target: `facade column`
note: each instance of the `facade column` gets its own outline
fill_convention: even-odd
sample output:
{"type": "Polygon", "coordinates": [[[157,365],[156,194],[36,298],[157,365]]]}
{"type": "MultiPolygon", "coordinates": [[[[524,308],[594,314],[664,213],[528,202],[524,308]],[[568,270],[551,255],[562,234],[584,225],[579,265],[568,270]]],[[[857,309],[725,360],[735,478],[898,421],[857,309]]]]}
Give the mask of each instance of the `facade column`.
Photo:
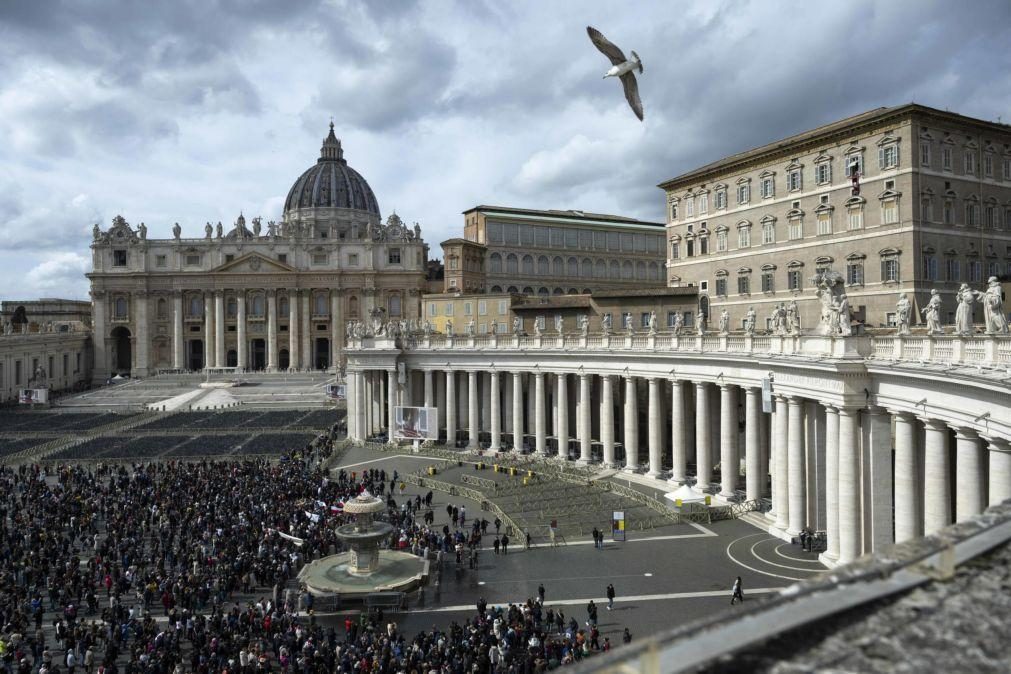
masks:
{"type": "Polygon", "coordinates": [[[521,372],[512,372],[512,424],[513,446],[514,450],[521,451],[523,447],[524,437],[524,424],[523,385],[521,372]]]}
{"type": "Polygon", "coordinates": [[[205,293],[204,300],[205,335],[204,354],[204,368],[211,368],[216,366],[215,359],[216,354],[214,321],[215,311],[213,293],[205,293]]]}
{"type": "Polygon", "coordinates": [[[894,438],[895,443],[894,478],[895,541],[899,543],[907,541],[922,535],[923,517],[919,507],[919,486],[920,482],[917,455],[916,422],[914,417],[907,413],[898,413],[893,416],[895,429],[894,438]]]}
{"type": "Polygon", "coordinates": [[[225,345],[225,322],[224,299],[224,291],[218,290],[214,292],[215,302],[215,362],[217,367],[225,367],[227,363],[225,345]]]}
{"type": "Polygon", "coordinates": [[[861,525],[862,521],[861,502],[861,480],[859,446],[859,411],[855,409],[842,408],[838,410],[839,422],[838,475],[839,564],[847,564],[860,556],[862,548],[861,525]]]}
{"type": "Polygon", "coordinates": [[[580,373],[580,380],[579,411],[578,418],[578,431],[580,446],[580,454],[579,463],[583,465],[589,464],[592,460],[592,437],[591,384],[592,374],[580,373]]]}
{"type": "Polygon", "coordinates": [[[761,408],[760,389],[749,387],[745,389],[745,449],[746,471],[746,500],[753,501],[761,498],[762,478],[760,437],[761,431],[761,408]]]}
{"type": "Polygon", "coordinates": [[[93,329],[92,333],[94,346],[93,381],[100,382],[109,377],[111,373],[109,358],[106,348],[106,336],[107,332],[106,319],[107,313],[106,309],[107,295],[104,290],[92,290],[90,294],[93,302],[93,329]]]}
{"type": "Polygon", "coordinates": [[[709,488],[712,480],[712,450],[710,412],[709,387],[706,382],[696,382],[696,420],[695,424],[696,438],[696,488],[703,491],[709,488]]]}
{"type": "Polygon", "coordinates": [[[543,372],[535,372],[535,379],[534,411],[535,417],[535,449],[537,454],[542,456],[546,454],[546,425],[545,402],[545,384],[543,372]]]}
{"type": "Polygon", "coordinates": [[[288,369],[297,370],[299,365],[299,341],[298,337],[299,333],[298,314],[299,295],[297,290],[293,289],[288,292],[289,318],[289,323],[288,327],[289,337],[289,358],[288,369]]]}
{"type": "Polygon", "coordinates": [[[434,407],[433,370],[425,370],[423,375],[424,379],[424,407],[429,408],[434,407]]]}
{"type": "Polygon", "coordinates": [[[789,410],[788,423],[788,466],[789,494],[788,498],[789,512],[787,533],[793,536],[798,535],[807,524],[806,518],[807,496],[805,452],[804,437],[804,409],[802,400],[795,397],[788,397],[789,410]]]}
{"type": "Polygon", "coordinates": [[[467,447],[470,449],[475,449],[479,448],[479,435],[480,431],[479,418],[479,402],[478,371],[468,371],[468,419],[469,430],[467,447]]]}
{"type": "Polygon", "coordinates": [[[237,365],[240,371],[245,371],[248,367],[246,320],[245,293],[241,288],[237,293],[236,299],[237,307],[237,365]]]}
{"type": "Polygon", "coordinates": [[[976,432],[967,428],[958,428],[956,434],[956,501],[955,512],[958,523],[981,513],[986,506],[986,486],[984,477],[983,448],[981,440],[976,432]]]}
{"type": "Polygon", "coordinates": [[[659,477],[662,469],[662,450],[660,400],[660,379],[652,376],[648,381],[648,443],[649,465],[647,475],[651,477],[659,477]]]}
{"type": "Polygon", "coordinates": [[[686,382],[675,379],[671,381],[672,387],[671,415],[672,451],[672,469],[671,482],[684,483],[687,475],[687,450],[685,400],[685,390],[686,382]]]}
{"type": "Polygon", "coordinates": [[[490,372],[486,372],[478,376],[478,380],[480,384],[480,430],[490,432],[491,395],[490,376],[490,372]]]}
{"type": "Polygon", "coordinates": [[[394,436],[394,431],[396,427],[396,418],[395,409],[397,405],[398,375],[397,370],[391,370],[387,372],[387,383],[386,387],[387,401],[387,441],[392,443],[394,436]]]}
{"type": "Polygon", "coordinates": [[[839,411],[836,407],[829,405],[825,407],[826,413],[826,433],[825,454],[826,468],[825,473],[826,513],[826,526],[827,542],[826,557],[833,561],[838,559],[839,553],[839,542],[838,538],[839,526],[839,481],[839,411]]]}
{"type": "Polygon", "coordinates": [[[314,368],[312,341],[311,336],[312,334],[310,321],[312,309],[310,305],[310,299],[311,291],[307,289],[300,291],[302,308],[301,309],[302,315],[301,336],[302,340],[301,357],[300,365],[302,369],[310,369],[314,368]]]}
{"type": "Polygon", "coordinates": [[[341,289],[332,289],[330,292],[330,324],[331,329],[330,348],[330,366],[335,373],[339,372],[340,365],[341,343],[345,333],[341,316],[340,305],[341,289]]]}
{"type": "Polygon", "coordinates": [[[609,468],[613,467],[615,462],[614,441],[614,424],[613,377],[609,375],[603,375],[601,379],[601,390],[600,431],[604,465],[609,468]]]}
{"type": "Polygon", "coordinates": [[[948,448],[948,429],[942,422],[926,419],[924,423],[926,428],[925,435],[924,476],[924,535],[930,535],[952,523],[951,502],[950,460],[948,448]]]}
{"type": "Polygon", "coordinates": [[[869,425],[869,450],[865,454],[869,469],[869,495],[865,489],[864,504],[870,507],[870,531],[866,541],[866,552],[880,550],[894,542],[893,513],[893,473],[891,417],[885,410],[879,407],[872,407],[867,413],[869,425]]]}
{"type": "Polygon", "coordinates": [[[500,379],[498,371],[492,371],[490,374],[490,440],[489,450],[497,452],[501,449],[501,402],[500,379]]]}
{"type": "Polygon", "coordinates": [[[446,370],[445,375],[446,411],[445,415],[446,423],[446,444],[452,448],[456,448],[457,410],[455,372],[451,370],[446,370]]]}
{"type": "MultiPolygon", "coordinates": [[[[134,293],[133,299],[135,307],[136,345],[137,371],[136,375],[141,377],[148,376],[150,364],[150,341],[148,315],[148,292],[143,290],[134,293]]],[[[51,377],[53,373],[49,373],[51,377]]]]}
{"type": "MultiPolygon", "coordinates": [[[[276,291],[272,289],[267,291],[267,305],[268,310],[267,317],[267,370],[274,373],[278,367],[278,352],[277,333],[278,329],[277,314],[277,304],[276,291]]],[[[358,389],[364,389],[363,378],[359,371],[356,385],[358,389]]],[[[359,426],[359,434],[361,434],[361,429],[359,426]]]]}
{"type": "Polygon", "coordinates": [[[558,445],[558,456],[564,459],[568,459],[569,439],[569,425],[567,384],[568,375],[563,373],[556,374],[556,394],[555,399],[556,417],[555,434],[558,445]]]}
{"type": "Polygon", "coordinates": [[[740,465],[738,442],[737,397],[734,385],[724,384],[719,387],[721,392],[720,419],[721,483],[720,496],[729,499],[735,495],[739,479],[740,465]]]}
{"type": "Polygon", "coordinates": [[[173,308],[173,368],[178,370],[186,368],[184,335],[183,330],[183,299],[180,291],[174,291],[172,296],[173,308]]]}
{"type": "Polygon", "coordinates": [[[356,430],[361,441],[366,440],[369,434],[369,429],[367,425],[367,412],[366,408],[367,402],[367,386],[365,373],[361,371],[357,372],[356,388],[356,395],[358,403],[356,413],[357,418],[356,423],[356,430]]]}
{"type": "Polygon", "coordinates": [[[639,468],[638,450],[638,416],[636,379],[632,376],[626,376],[625,383],[624,431],[625,470],[632,472],[639,468]]]}
{"type": "Polygon", "coordinates": [[[988,438],[989,445],[988,449],[989,457],[989,498],[988,503],[991,507],[1011,498],[1011,448],[1006,440],[998,438],[988,438]]]}
{"type": "Polygon", "coordinates": [[[776,396],[773,417],[774,486],[772,494],[777,527],[785,531],[789,525],[789,499],[790,491],[788,451],[789,416],[787,400],[784,396],[776,396]]]}
{"type": "Polygon", "coordinates": [[[354,372],[349,370],[346,375],[346,430],[347,438],[353,441],[357,439],[356,418],[356,409],[357,401],[355,389],[355,381],[356,377],[354,372]]]}

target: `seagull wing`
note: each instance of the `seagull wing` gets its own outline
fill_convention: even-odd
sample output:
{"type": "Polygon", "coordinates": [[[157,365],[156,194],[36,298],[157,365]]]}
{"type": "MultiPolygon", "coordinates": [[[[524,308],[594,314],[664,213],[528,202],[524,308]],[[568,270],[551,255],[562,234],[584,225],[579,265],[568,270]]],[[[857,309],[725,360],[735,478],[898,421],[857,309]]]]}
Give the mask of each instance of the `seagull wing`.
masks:
{"type": "Polygon", "coordinates": [[[613,65],[619,65],[623,63],[627,60],[622,51],[616,46],[605,38],[599,31],[592,27],[588,26],[587,32],[591,40],[598,50],[608,57],[613,65]]]}
{"type": "Polygon", "coordinates": [[[629,72],[620,77],[623,85],[625,96],[633,111],[641,122],[643,119],[643,110],[641,101],[639,96],[636,78],[633,73],[629,72]]]}

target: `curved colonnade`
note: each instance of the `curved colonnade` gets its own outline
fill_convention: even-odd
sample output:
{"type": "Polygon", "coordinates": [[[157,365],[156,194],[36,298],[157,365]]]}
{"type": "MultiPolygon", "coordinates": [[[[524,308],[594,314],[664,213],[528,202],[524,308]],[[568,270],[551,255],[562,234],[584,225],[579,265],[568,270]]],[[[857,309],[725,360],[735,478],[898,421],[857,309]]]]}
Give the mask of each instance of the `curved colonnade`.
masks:
{"type": "Polygon", "coordinates": [[[697,487],[731,499],[742,487],[747,500],[770,497],[769,530],[790,537],[806,527],[827,532],[827,564],[846,563],[867,552],[933,532],[1011,497],[1011,340],[999,337],[861,336],[856,337],[639,334],[459,337],[436,335],[352,339],[347,352],[349,436],[358,442],[393,426],[396,405],[437,407],[440,436],[466,447],[505,452],[522,446],[540,455],[644,472],[653,479],[696,483],[697,487]]]}

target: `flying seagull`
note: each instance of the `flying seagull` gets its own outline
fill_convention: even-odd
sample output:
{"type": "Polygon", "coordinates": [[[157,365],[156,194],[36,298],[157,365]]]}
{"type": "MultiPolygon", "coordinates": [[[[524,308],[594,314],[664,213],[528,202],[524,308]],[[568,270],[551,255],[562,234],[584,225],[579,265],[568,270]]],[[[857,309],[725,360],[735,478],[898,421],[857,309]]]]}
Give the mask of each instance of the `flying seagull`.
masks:
{"type": "Polygon", "coordinates": [[[623,85],[625,96],[633,111],[641,122],[643,118],[643,111],[638,92],[637,83],[634,72],[637,68],[640,74],[644,71],[641,60],[635,51],[631,51],[632,60],[628,60],[620,49],[608,40],[595,28],[588,26],[587,32],[592,42],[611,62],[612,66],[603,77],[619,77],[623,85]]]}

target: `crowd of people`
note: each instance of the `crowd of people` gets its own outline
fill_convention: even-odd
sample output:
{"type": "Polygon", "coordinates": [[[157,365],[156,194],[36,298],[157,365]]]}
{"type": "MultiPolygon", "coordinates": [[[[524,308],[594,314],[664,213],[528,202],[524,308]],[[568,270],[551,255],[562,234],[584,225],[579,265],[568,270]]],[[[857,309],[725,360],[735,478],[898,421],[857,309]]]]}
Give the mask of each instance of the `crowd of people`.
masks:
{"type": "Polygon", "coordinates": [[[391,672],[532,672],[580,659],[611,645],[600,640],[595,623],[582,626],[534,599],[500,608],[479,601],[475,614],[465,622],[408,636],[378,615],[365,613],[325,626],[299,592],[295,577],[303,564],[342,549],[334,529],[347,520],[341,505],[366,489],[387,499],[385,518],[397,528],[389,544],[437,559],[468,548],[475,551],[490,523],[481,519],[467,521],[464,507],[449,508],[450,523],[436,526],[431,495],[404,496],[399,476],[380,469],[330,474],[322,465],[334,448],[335,432],[275,462],[163,462],[150,464],[0,468],[0,670],[19,674],[69,672],[112,673],[391,672]]]}

